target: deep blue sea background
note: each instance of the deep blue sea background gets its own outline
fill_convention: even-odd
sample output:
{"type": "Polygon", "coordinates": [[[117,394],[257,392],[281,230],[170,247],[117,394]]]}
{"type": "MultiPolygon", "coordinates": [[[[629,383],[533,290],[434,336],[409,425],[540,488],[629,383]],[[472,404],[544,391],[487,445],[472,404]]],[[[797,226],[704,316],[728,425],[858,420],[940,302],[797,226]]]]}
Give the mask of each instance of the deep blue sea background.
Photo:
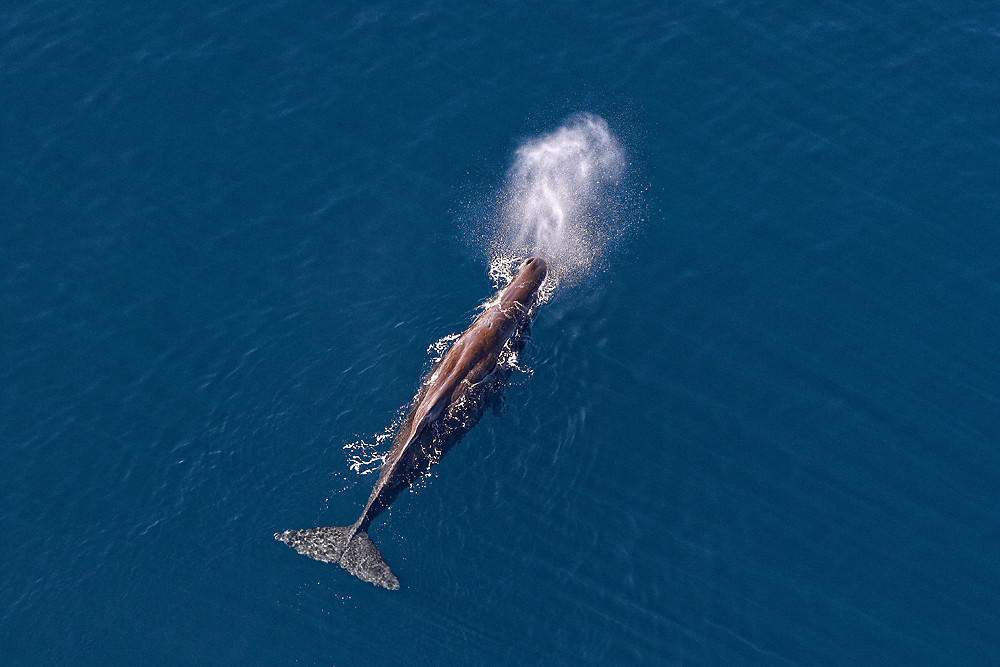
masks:
{"type": "Polygon", "coordinates": [[[396,3],[247,2],[100,3],[13,0],[0,7],[0,658],[2,664],[304,664],[984,665],[1000,663],[1000,13],[995,3],[962,2],[396,3]],[[377,589],[330,565],[306,559],[271,538],[274,531],[353,522],[375,479],[349,469],[349,445],[383,432],[413,395],[433,341],[463,329],[492,288],[483,254],[462,230],[486,216],[519,144],[583,109],[605,117],[628,152],[632,235],[595,278],[541,308],[523,360],[533,374],[514,377],[501,416],[488,415],[413,493],[405,493],[371,533],[403,585],[399,593],[377,589]]]}

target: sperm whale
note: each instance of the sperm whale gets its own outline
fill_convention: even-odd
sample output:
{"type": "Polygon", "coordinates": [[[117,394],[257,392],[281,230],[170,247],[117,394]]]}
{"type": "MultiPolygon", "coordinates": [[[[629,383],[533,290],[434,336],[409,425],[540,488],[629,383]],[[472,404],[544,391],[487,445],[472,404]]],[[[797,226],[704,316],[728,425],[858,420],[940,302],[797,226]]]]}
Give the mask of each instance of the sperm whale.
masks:
{"type": "Polygon", "coordinates": [[[322,561],[340,564],[343,569],[365,581],[392,590],[399,589],[399,582],[368,535],[371,522],[388,508],[398,495],[426,472],[476,424],[490,403],[497,400],[505,385],[510,370],[499,363],[504,350],[524,345],[532,311],[548,271],[547,261],[540,257],[530,257],[523,262],[510,282],[492,303],[456,341],[430,372],[418,391],[404,420],[398,431],[365,507],[357,521],[347,527],[321,527],[276,533],[274,537],[307,556],[322,561]]]}

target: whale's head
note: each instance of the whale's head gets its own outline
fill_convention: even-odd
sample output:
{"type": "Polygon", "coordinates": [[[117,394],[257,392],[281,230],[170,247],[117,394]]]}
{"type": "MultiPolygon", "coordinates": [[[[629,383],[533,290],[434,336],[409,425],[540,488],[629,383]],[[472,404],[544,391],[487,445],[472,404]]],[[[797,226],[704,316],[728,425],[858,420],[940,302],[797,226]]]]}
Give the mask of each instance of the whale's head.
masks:
{"type": "Polygon", "coordinates": [[[524,260],[513,278],[503,291],[501,299],[501,309],[505,310],[515,302],[521,306],[518,310],[526,313],[534,305],[538,291],[545,279],[548,269],[547,263],[543,258],[535,256],[524,260]]]}

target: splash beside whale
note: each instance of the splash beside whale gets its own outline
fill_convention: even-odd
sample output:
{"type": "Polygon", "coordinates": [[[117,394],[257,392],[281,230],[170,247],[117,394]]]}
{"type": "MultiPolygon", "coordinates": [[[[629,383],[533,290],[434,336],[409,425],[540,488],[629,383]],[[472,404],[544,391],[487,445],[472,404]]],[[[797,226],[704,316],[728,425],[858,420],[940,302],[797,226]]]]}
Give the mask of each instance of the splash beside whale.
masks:
{"type": "Polygon", "coordinates": [[[455,342],[422,384],[394,440],[363,512],[354,524],[344,527],[321,527],[277,533],[274,537],[307,556],[322,561],[336,563],[360,579],[391,590],[398,590],[399,582],[366,532],[372,521],[388,508],[398,495],[428,470],[478,422],[488,405],[498,400],[511,369],[500,361],[505,351],[517,351],[526,340],[533,307],[548,271],[547,262],[540,257],[531,257],[523,262],[514,277],[493,302],[455,342]]]}

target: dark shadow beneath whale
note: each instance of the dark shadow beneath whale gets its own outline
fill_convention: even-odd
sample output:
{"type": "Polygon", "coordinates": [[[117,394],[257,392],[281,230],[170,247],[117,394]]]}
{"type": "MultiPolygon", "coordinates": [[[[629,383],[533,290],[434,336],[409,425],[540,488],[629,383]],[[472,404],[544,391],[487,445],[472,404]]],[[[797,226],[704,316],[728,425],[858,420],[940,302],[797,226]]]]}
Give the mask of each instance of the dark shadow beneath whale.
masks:
{"type": "Polygon", "coordinates": [[[479,420],[487,407],[499,400],[512,368],[504,360],[505,356],[520,350],[527,338],[532,310],[547,272],[546,261],[538,256],[523,261],[514,277],[482,315],[459,337],[421,385],[395,438],[362,514],[353,525],[345,527],[321,527],[277,533],[274,537],[313,559],[339,564],[347,571],[365,581],[393,590],[400,588],[398,581],[367,534],[371,522],[390,506],[397,496],[443,457],[479,420]]]}

